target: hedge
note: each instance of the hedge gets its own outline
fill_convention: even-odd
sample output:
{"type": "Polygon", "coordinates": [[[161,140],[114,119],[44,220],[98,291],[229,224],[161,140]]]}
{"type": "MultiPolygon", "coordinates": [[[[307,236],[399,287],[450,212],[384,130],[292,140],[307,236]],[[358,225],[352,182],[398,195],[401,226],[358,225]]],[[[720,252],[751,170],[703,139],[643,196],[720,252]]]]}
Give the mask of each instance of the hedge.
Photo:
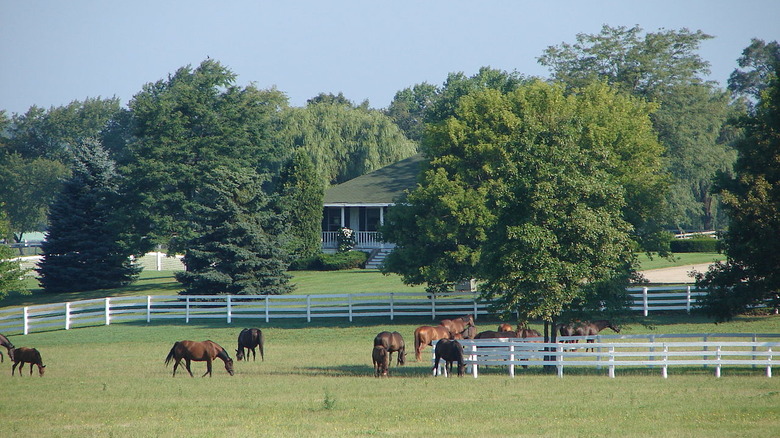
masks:
{"type": "Polygon", "coordinates": [[[721,248],[721,244],[720,241],[712,238],[702,237],[703,238],[679,239],[674,239],[670,241],[670,251],[673,253],[683,253],[704,252],[708,253],[713,252],[720,252],[721,248]]]}
{"type": "Polygon", "coordinates": [[[365,267],[364,266],[368,258],[368,254],[362,251],[349,251],[333,254],[326,254],[324,253],[303,259],[296,260],[289,265],[289,270],[307,270],[326,271],[352,269],[365,267]]]}

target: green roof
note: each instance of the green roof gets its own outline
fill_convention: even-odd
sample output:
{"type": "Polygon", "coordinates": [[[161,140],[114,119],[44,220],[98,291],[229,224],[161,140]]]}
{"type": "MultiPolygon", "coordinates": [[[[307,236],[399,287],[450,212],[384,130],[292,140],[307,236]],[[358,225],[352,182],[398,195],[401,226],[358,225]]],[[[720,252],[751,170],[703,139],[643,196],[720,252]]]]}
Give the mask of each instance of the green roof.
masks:
{"type": "Polygon", "coordinates": [[[326,190],[324,197],[324,206],[337,205],[393,204],[407,190],[413,189],[416,185],[418,172],[424,158],[420,153],[416,155],[337,185],[332,186],[326,190]]]}

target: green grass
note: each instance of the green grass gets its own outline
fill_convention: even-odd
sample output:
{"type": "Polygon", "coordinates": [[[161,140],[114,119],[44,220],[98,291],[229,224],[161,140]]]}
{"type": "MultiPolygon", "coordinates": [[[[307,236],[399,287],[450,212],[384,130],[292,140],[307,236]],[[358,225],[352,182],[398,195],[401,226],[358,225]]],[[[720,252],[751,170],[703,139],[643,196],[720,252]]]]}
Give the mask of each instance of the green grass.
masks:
{"type": "MultiPolygon", "coordinates": [[[[607,378],[605,370],[573,371],[561,379],[532,368],[518,371],[513,380],[497,367],[481,372],[479,379],[430,377],[429,361],[415,362],[410,352],[406,367],[392,367],[390,379],[373,379],[370,359],[371,339],[380,330],[398,330],[410,344],[413,328],[431,321],[415,320],[400,321],[363,320],[353,323],[336,321],[261,323],[266,339],[266,361],[236,362],[236,375],[230,378],[219,360],[215,363],[213,378],[199,378],[205,371],[205,363],[193,362],[194,379],[184,373],[171,378],[172,367],[162,363],[174,341],[184,339],[213,339],[234,355],[235,337],[242,326],[256,324],[248,321],[231,326],[214,322],[195,324],[120,324],[11,337],[15,345],[38,347],[48,368],[44,377],[11,377],[9,360],[0,365],[0,421],[4,436],[76,437],[87,436],[151,437],[272,436],[389,436],[422,437],[464,434],[471,436],[669,436],[692,437],[729,436],[778,436],[780,432],[780,379],[763,377],[763,370],[724,367],[722,379],[714,378],[712,368],[670,369],[668,379],[661,378],[659,370],[639,369],[619,370],[616,379],[607,378]]],[[[780,331],[780,316],[742,318],[717,326],[698,317],[659,315],[648,321],[661,333],[691,332],[780,331]]],[[[623,328],[625,333],[645,333],[649,328],[639,324],[623,328]]],[[[481,329],[494,329],[495,321],[477,321],[481,329]]]]}
{"type": "Polygon", "coordinates": [[[689,265],[707,263],[711,263],[715,261],[725,260],[725,255],[720,253],[680,253],[674,254],[671,260],[654,255],[652,259],[643,253],[638,255],[641,267],[640,270],[647,270],[689,265]]]}

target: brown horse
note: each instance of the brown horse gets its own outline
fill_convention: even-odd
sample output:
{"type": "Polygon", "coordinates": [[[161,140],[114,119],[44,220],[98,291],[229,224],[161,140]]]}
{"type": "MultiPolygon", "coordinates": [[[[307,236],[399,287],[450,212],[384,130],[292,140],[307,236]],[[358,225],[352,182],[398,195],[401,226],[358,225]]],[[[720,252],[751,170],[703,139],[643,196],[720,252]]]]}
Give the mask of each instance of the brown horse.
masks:
{"type": "Polygon", "coordinates": [[[238,348],[236,352],[237,361],[241,361],[246,357],[248,361],[248,352],[245,356],[245,348],[253,353],[253,360],[256,360],[255,347],[259,347],[261,358],[264,362],[264,337],[262,331],[257,328],[246,328],[242,330],[238,336],[238,348]]]}
{"type": "MultiPolygon", "coordinates": [[[[598,334],[598,333],[606,328],[610,328],[617,333],[621,332],[618,326],[614,325],[608,320],[597,320],[591,322],[585,321],[581,323],[575,327],[575,336],[593,336],[598,334]]],[[[586,343],[592,343],[595,341],[592,339],[588,339],[586,343]]],[[[588,350],[586,347],[586,351],[588,350]]]]}
{"type": "MultiPolygon", "coordinates": [[[[7,349],[8,353],[10,359],[13,360],[13,352],[14,346],[7,337],[1,334],[0,335],[0,346],[4,347],[7,349]]],[[[0,351],[0,362],[4,361],[2,351],[0,351]]]]}
{"type": "Polygon", "coordinates": [[[388,360],[392,363],[392,353],[397,351],[397,365],[405,365],[405,343],[401,334],[395,331],[391,333],[392,332],[382,331],[374,338],[374,346],[382,346],[386,349],[389,356],[388,360]]]}
{"type": "Polygon", "coordinates": [[[191,361],[207,361],[207,372],[201,377],[212,376],[212,362],[214,358],[219,358],[224,361],[226,370],[231,376],[234,375],[233,361],[229,356],[226,350],[214,342],[209,340],[201,342],[197,342],[186,340],[175,342],[168,355],[165,360],[166,367],[173,358],[175,361],[173,372],[174,378],[177,369],[182,359],[185,360],[185,366],[191,377],[193,377],[190,367],[191,361]]]}
{"type": "Polygon", "coordinates": [[[471,326],[467,328],[461,333],[458,333],[453,336],[453,339],[459,340],[466,339],[474,339],[476,335],[476,326],[471,326]]]}
{"type": "Polygon", "coordinates": [[[35,348],[19,347],[8,353],[14,362],[12,369],[12,377],[17,366],[19,364],[20,376],[22,376],[22,370],[25,363],[30,363],[30,375],[32,375],[34,365],[38,366],[39,376],[43,377],[45,370],[45,365],[42,364],[42,359],[40,353],[35,348]]]}
{"type": "Polygon", "coordinates": [[[450,319],[444,319],[440,321],[440,325],[446,327],[450,332],[451,336],[450,338],[454,337],[457,334],[462,334],[467,328],[475,325],[473,315],[469,314],[458,318],[450,319]]]}
{"type": "Polygon", "coordinates": [[[498,325],[497,332],[513,331],[512,330],[512,326],[508,323],[502,323],[498,325]]]}
{"type": "Polygon", "coordinates": [[[389,370],[389,355],[388,351],[384,346],[380,345],[374,345],[372,352],[372,359],[375,372],[375,377],[387,377],[389,370]]]}
{"type": "Polygon", "coordinates": [[[465,362],[464,361],[464,353],[462,345],[456,340],[441,339],[437,343],[434,350],[435,358],[432,370],[434,376],[437,375],[440,359],[445,359],[445,376],[447,376],[447,369],[449,369],[449,374],[451,374],[453,361],[458,363],[458,376],[462,377],[464,373],[465,362]]]}
{"type": "Polygon", "coordinates": [[[498,331],[487,330],[477,334],[474,339],[486,339],[509,338],[513,338],[518,337],[516,331],[504,331],[496,332],[498,331]]]}
{"type": "Polygon", "coordinates": [[[539,331],[525,327],[518,326],[516,332],[516,337],[521,338],[529,338],[542,337],[542,335],[539,331]]]}
{"type": "Polygon", "coordinates": [[[415,357],[417,361],[421,360],[422,351],[426,345],[431,345],[433,341],[441,339],[452,339],[453,334],[444,326],[440,325],[438,326],[421,326],[414,330],[415,353],[415,357]]]}

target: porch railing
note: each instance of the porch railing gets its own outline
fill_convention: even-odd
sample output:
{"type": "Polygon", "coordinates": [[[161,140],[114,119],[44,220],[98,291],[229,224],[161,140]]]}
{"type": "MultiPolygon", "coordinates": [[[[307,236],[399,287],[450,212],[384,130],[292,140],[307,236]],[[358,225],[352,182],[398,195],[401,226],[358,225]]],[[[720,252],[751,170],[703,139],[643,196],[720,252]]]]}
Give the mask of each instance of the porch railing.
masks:
{"type": "MultiPolygon", "coordinates": [[[[356,248],[376,248],[388,245],[382,242],[378,232],[374,231],[356,231],[355,234],[356,244],[356,248]]],[[[322,248],[338,248],[338,231],[326,231],[322,233],[322,248]]]]}

